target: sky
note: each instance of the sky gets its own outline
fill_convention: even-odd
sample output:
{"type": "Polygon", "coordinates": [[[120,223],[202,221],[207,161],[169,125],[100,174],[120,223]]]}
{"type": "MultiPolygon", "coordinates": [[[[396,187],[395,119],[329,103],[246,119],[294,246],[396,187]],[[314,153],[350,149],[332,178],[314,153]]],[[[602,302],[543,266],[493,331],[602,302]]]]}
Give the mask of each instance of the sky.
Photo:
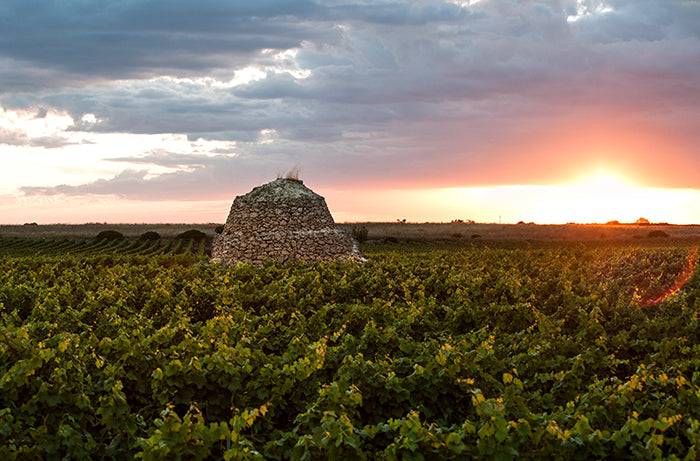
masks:
{"type": "Polygon", "coordinates": [[[306,185],[324,197],[336,221],[448,221],[565,223],[648,220],[683,224],[700,223],[700,0],[469,0],[255,0],[3,0],[0,4],[0,224],[110,222],[224,222],[233,198],[296,168],[306,185]]]}

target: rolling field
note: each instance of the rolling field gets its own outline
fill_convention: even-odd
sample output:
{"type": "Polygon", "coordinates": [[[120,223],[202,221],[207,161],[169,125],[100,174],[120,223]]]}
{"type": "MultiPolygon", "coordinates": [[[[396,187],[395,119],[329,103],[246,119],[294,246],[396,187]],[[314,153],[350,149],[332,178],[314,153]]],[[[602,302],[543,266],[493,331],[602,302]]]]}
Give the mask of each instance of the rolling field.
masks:
{"type": "Polygon", "coordinates": [[[157,232],[163,239],[170,239],[186,231],[193,229],[199,230],[211,238],[215,235],[214,229],[219,225],[214,223],[206,224],[123,224],[90,223],[86,224],[61,224],[33,225],[29,224],[21,225],[0,225],[0,238],[7,238],[58,239],[91,239],[97,236],[101,231],[114,230],[121,233],[125,238],[137,238],[146,232],[157,232]]]}
{"type": "Polygon", "coordinates": [[[137,251],[135,237],[84,251],[69,250],[74,241],[46,240],[37,252],[36,239],[7,237],[0,248],[0,451],[3,459],[108,458],[195,459],[695,459],[700,436],[700,284],[696,268],[698,250],[692,239],[653,239],[580,243],[470,240],[363,244],[369,262],[224,267],[209,263],[203,247],[150,253],[137,251]],[[24,251],[3,251],[10,242],[26,242],[24,251]]]}
{"type": "Polygon", "coordinates": [[[91,239],[37,239],[14,237],[12,238],[0,238],[0,256],[20,257],[41,256],[81,256],[86,257],[104,254],[127,255],[140,255],[144,256],[190,254],[205,257],[211,253],[211,243],[209,239],[187,239],[179,238],[146,240],[125,238],[116,240],[95,238],[91,239]]]}
{"type": "MultiPolygon", "coordinates": [[[[367,229],[369,240],[380,240],[390,237],[403,240],[500,240],[565,241],[573,242],[584,241],[623,241],[647,239],[651,231],[662,231],[672,240],[700,240],[700,225],[663,225],[659,224],[645,225],[624,224],[614,225],[582,224],[551,225],[541,224],[497,224],[475,223],[397,223],[367,222],[363,223],[338,223],[339,227],[348,231],[361,228],[367,229]]],[[[128,238],[137,238],[145,232],[152,231],[159,233],[163,239],[170,239],[183,232],[193,229],[199,230],[211,238],[215,235],[216,223],[202,224],[120,224],[92,223],[85,224],[15,225],[0,225],[0,238],[65,239],[91,239],[104,230],[116,230],[128,238]]]]}

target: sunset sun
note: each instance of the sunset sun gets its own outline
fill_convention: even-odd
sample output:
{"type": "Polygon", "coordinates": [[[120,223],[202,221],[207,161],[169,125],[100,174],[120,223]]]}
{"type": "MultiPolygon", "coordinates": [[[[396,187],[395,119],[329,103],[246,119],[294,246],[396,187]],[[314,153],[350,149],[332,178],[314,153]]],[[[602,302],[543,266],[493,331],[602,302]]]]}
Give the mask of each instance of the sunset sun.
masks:
{"type": "Polygon", "coordinates": [[[606,222],[614,220],[627,221],[638,219],[627,216],[630,211],[637,208],[636,203],[639,197],[640,188],[634,185],[623,176],[613,173],[606,172],[604,173],[596,173],[570,185],[566,195],[570,195],[571,208],[566,214],[573,213],[573,221],[580,222],[606,222]]]}
{"type": "Polygon", "coordinates": [[[541,222],[560,223],[572,222],[583,223],[603,223],[614,221],[625,223],[636,222],[640,217],[656,222],[673,220],[673,216],[679,216],[692,205],[696,195],[691,191],[682,189],[664,189],[645,186],[617,172],[596,172],[564,185],[555,187],[549,191],[551,195],[550,200],[544,201],[540,216],[541,222]]]}

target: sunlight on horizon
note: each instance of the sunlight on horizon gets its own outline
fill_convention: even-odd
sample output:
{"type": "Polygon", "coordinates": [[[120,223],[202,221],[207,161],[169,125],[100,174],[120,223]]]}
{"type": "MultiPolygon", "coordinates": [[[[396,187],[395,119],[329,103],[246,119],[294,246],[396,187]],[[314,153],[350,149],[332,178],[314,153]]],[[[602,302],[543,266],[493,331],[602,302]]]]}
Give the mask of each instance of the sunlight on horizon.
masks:
{"type": "MultiPolygon", "coordinates": [[[[484,208],[502,209],[499,213],[503,222],[533,222],[545,224],[584,223],[604,223],[617,220],[622,223],[632,223],[641,217],[654,222],[664,222],[680,224],[697,223],[698,213],[695,206],[700,196],[700,191],[693,189],[675,189],[642,187],[615,175],[604,174],[592,176],[581,181],[555,186],[502,186],[477,190],[476,194],[491,200],[483,202],[484,208]]],[[[459,192],[454,199],[458,202],[474,200],[475,189],[452,189],[459,192]]]]}
{"type": "MultiPolygon", "coordinates": [[[[404,219],[408,222],[450,222],[454,220],[473,221],[479,223],[504,223],[533,222],[538,224],[603,223],[614,221],[633,223],[642,217],[654,223],[689,224],[700,224],[700,190],[643,187],[614,175],[595,175],[563,185],[512,185],[481,187],[372,189],[366,188],[331,189],[320,187],[313,189],[324,197],[336,222],[396,222],[404,219]]],[[[131,200],[115,196],[70,196],[61,194],[52,196],[4,196],[5,200],[0,205],[0,214],[5,224],[20,224],[26,222],[55,223],[118,222],[122,223],[145,222],[188,222],[193,223],[224,222],[234,197],[195,201],[153,201],[131,200]]]]}
{"type": "Polygon", "coordinates": [[[449,222],[454,220],[473,221],[483,223],[505,223],[532,222],[540,224],[593,223],[606,223],[612,221],[623,223],[633,223],[642,217],[654,223],[689,224],[700,224],[700,213],[697,204],[700,199],[700,190],[643,187],[634,182],[613,174],[597,174],[562,185],[505,185],[501,186],[416,189],[319,191],[326,199],[337,222],[393,222],[404,218],[409,222],[449,222]]]}

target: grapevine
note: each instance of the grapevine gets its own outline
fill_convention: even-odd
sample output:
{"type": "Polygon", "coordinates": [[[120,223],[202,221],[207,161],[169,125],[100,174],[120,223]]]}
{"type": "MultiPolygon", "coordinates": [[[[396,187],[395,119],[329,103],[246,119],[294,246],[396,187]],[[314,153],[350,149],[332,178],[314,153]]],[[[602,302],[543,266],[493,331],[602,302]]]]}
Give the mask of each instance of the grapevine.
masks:
{"type": "Polygon", "coordinates": [[[699,277],[689,267],[698,250],[683,242],[652,246],[623,245],[441,244],[367,244],[363,249],[369,260],[366,264],[347,262],[227,267],[208,263],[204,243],[165,243],[45,241],[1,239],[0,248],[0,454],[5,459],[104,458],[283,459],[623,459],[638,458],[693,459],[700,438],[699,277]]]}

